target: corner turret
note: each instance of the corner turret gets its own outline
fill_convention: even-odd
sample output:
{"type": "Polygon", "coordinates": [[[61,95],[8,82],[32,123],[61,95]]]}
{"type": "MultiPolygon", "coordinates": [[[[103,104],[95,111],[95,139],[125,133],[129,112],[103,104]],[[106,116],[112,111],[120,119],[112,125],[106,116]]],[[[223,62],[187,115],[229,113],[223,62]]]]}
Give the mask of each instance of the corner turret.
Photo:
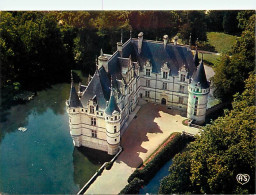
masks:
{"type": "Polygon", "coordinates": [[[81,102],[76,91],[73,80],[72,71],[71,72],[71,87],[69,100],[67,102],[67,111],[69,115],[69,119],[70,133],[73,139],[73,142],[75,146],[81,146],[81,141],[78,137],[82,134],[81,133],[80,125],[76,125],[76,124],[80,124],[80,118],[79,113],[83,112],[83,107],[81,102]]]}
{"type": "Polygon", "coordinates": [[[203,62],[203,57],[202,60],[196,71],[194,73],[188,87],[189,97],[188,102],[187,113],[187,117],[195,121],[195,123],[199,124],[203,124],[205,121],[206,110],[207,108],[208,95],[210,91],[210,86],[208,81],[207,81],[204,67],[203,62]]]}
{"type": "Polygon", "coordinates": [[[116,102],[116,100],[114,94],[114,90],[112,86],[112,79],[111,81],[111,89],[110,100],[109,98],[108,104],[105,110],[105,115],[106,129],[108,148],[108,154],[113,155],[117,153],[118,152],[118,148],[120,144],[120,123],[121,119],[120,110],[116,102]]]}

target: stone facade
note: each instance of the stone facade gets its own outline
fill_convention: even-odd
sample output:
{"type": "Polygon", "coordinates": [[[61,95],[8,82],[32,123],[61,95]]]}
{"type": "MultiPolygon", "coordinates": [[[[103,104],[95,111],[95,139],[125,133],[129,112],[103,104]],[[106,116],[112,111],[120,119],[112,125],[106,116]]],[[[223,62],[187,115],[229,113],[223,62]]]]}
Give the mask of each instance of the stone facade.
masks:
{"type": "Polygon", "coordinates": [[[72,81],[71,88],[70,97],[67,103],[67,111],[69,115],[70,132],[75,146],[79,147],[83,146],[108,152],[108,154],[113,155],[117,152],[121,137],[124,125],[127,123],[130,113],[134,111],[140,98],[144,100],[178,108],[187,111],[188,118],[192,119],[196,122],[203,123],[205,118],[207,99],[209,91],[208,81],[205,81],[201,74],[205,74],[202,63],[198,66],[194,63],[193,56],[189,47],[168,43],[168,35],[163,36],[163,42],[144,40],[143,33],[139,33],[138,39],[131,38],[123,44],[122,41],[117,43],[117,51],[112,55],[101,53],[96,62],[97,70],[86,86],[80,84],[77,91],[72,81]],[[194,79],[197,83],[195,85],[194,79]]]}

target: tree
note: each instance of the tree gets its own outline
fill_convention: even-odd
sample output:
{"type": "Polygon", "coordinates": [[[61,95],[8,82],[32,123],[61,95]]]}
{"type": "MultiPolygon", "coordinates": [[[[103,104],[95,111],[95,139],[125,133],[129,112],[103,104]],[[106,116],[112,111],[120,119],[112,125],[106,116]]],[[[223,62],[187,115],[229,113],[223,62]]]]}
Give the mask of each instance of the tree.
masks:
{"type": "Polygon", "coordinates": [[[240,33],[240,31],[238,27],[238,21],[237,19],[238,11],[227,11],[224,13],[223,22],[223,28],[225,33],[231,34],[235,34],[240,33]]]}
{"type": "Polygon", "coordinates": [[[213,85],[215,89],[214,92],[215,97],[222,99],[224,101],[228,101],[232,100],[233,95],[237,92],[242,92],[244,88],[244,80],[248,78],[249,72],[254,71],[255,61],[255,14],[247,21],[247,25],[240,38],[238,38],[234,47],[231,52],[231,56],[224,55],[220,61],[217,65],[215,69],[215,75],[213,79],[213,85]]]}
{"type": "Polygon", "coordinates": [[[182,18],[182,24],[180,28],[179,27],[179,32],[181,36],[181,38],[187,43],[189,42],[190,32],[191,34],[191,41],[194,45],[197,39],[197,38],[201,41],[206,41],[207,38],[206,33],[207,28],[206,23],[206,19],[205,12],[203,11],[184,11],[180,13],[180,17],[182,18]]]}
{"type": "Polygon", "coordinates": [[[256,76],[252,73],[245,83],[246,88],[242,94],[236,94],[234,97],[233,110],[226,112],[224,117],[220,117],[211,124],[206,126],[200,137],[197,137],[196,141],[192,143],[188,146],[189,150],[184,155],[180,155],[174,158],[173,163],[170,168],[171,173],[161,183],[160,192],[169,193],[182,193],[186,192],[195,193],[227,193],[231,194],[244,193],[255,193],[255,137],[256,129],[255,122],[256,118],[255,113],[255,90],[256,76]],[[250,175],[250,181],[244,185],[239,184],[236,180],[236,175],[240,173],[246,173],[250,175]]]}

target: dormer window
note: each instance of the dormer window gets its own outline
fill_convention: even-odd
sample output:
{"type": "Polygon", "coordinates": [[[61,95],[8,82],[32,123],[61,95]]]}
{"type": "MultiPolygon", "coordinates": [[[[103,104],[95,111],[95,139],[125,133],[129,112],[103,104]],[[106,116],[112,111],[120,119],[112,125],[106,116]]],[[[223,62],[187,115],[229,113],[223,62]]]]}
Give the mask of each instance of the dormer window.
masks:
{"type": "Polygon", "coordinates": [[[163,72],[163,78],[166,79],[167,79],[168,73],[169,72],[163,72]]]}
{"type": "Polygon", "coordinates": [[[90,114],[94,114],[94,106],[90,106],[90,114]]]}
{"type": "Polygon", "coordinates": [[[180,81],[183,82],[185,81],[185,75],[181,74],[180,81]]]}
{"type": "Polygon", "coordinates": [[[150,69],[146,69],[146,76],[150,76],[150,69]]]}

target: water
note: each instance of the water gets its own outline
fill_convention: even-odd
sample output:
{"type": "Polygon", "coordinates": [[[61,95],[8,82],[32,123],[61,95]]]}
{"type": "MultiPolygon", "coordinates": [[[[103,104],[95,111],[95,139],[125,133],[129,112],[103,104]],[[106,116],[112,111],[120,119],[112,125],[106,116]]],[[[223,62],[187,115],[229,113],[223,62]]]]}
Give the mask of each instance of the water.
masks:
{"type": "Polygon", "coordinates": [[[168,171],[171,164],[172,164],[172,160],[169,161],[162,167],[148,184],[141,189],[140,190],[139,194],[147,194],[145,193],[152,194],[158,194],[158,192],[160,185],[161,180],[166,176],[169,175],[169,171],[168,171]]]}
{"type": "Polygon", "coordinates": [[[70,84],[58,84],[47,90],[39,92],[37,96],[31,101],[25,104],[15,106],[8,110],[4,113],[6,121],[0,123],[0,192],[15,194],[27,193],[32,194],[43,193],[47,194],[60,193],[77,193],[80,189],[90,178],[101,165],[110,158],[105,153],[97,151],[93,151],[93,157],[91,150],[83,148],[81,149],[74,148],[69,132],[68,119],[65,106],[65,102],[69,95],[70,84]],[[17,130],[20,126],[27,129],[25,132],[17,130]]]}

